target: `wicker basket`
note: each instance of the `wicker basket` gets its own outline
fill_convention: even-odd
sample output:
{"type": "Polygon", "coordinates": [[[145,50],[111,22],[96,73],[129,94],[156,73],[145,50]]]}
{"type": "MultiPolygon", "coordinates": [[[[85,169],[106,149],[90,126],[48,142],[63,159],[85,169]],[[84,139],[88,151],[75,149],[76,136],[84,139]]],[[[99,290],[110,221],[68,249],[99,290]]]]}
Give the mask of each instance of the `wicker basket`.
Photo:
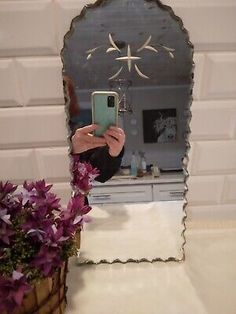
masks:
{"type": "MultiPolygon", "coordinates": [[[[61,268],[54,273],[52,277],[41,280],[33,286],[32,290],[24,297],[22,305],[15,310],[14,310],[12,314],[64,314],[66,305],[66,295],[67,289],[66,282],[66,278],[68,270],[68,262],[64,262],[61,268]]],[[[76,246],[78,250],[80,247],[80,236],[81,238],[80,231],[76,233],[76,246]]],[[[7,314],[6,311],[1,314],[7,314]]]]}
{"type": "Polygon", "coordinates": [[[66,261],[58,271],[56,271],[52,277],[43,279],[34,285],[32,290],[27,294],[23,301],[22,305],[13,312],[13,314],[63,314],[65,310],[66,302],[66,293],[67,289],[66,285],[67,265],[66,261]]]}

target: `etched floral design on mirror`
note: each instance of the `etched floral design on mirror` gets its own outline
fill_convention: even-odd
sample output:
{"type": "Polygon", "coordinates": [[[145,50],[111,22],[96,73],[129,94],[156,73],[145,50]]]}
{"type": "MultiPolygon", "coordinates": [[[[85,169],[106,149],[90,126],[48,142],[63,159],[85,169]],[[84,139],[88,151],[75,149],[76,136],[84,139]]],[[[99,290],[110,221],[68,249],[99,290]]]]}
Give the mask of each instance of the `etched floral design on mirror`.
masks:
{"type": "Polygon", "coordinates": [[[185,257],[184,247],[185,243],[186,195],[187,168],[189,144],[188,137],[190,132],[189,125],[191,117],[190,108],[192,100],[193,74],[193,46],[180,18],[176,16],[171,8],[156,0],[100,0],[85,7],[79,16],[73,19],[70,29],[64,38],[64,46],[61,52],[68,127],[70,140],[76,130],[92,123],[91,102],[91,94],[95,91],[116,91],[119,96],[119,126],[125,131],[126,139],[116,171],[100,182],[96,183],[88,199],[93,208],[92,215],[92,222],[88,224],[83,233],[79,263],[100,263],[153,261],[183,261],[185,257]],[[137,175],[132,174],[131,167],[134,158],[137,165],[137,175]]]}

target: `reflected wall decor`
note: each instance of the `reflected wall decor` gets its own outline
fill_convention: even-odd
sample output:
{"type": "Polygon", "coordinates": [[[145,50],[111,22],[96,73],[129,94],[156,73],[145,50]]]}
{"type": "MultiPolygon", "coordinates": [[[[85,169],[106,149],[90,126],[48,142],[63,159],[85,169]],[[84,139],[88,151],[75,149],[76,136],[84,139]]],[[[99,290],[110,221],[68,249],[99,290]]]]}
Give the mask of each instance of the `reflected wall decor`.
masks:
{"type": "Polygon", "coordinates": [[[144,143],[162,143],[175,142],[177,139],[177,126],[176,109],[163,109],[147,110],[143,110],[143,129],[144,143]]]}

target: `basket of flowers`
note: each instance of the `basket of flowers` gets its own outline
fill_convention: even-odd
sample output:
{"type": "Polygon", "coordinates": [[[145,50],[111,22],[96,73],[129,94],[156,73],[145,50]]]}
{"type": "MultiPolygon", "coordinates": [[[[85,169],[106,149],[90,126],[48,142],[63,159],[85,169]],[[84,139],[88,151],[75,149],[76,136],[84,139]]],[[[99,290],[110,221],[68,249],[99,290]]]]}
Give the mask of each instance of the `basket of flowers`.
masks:
{"type": "Polygon", "coordinates": [[[97,170],[92,168],[89,163],[82,163],[77,159],[73,164],[72,168],[74,192],[66,208],[60,206],[60,201],[55,194],[51,192],[52,185],[47,185],[44,180],[33,182],[25,182],[20,188],[9,182],[0,182],[0,313],[12,313],[16,314],[27,313],[49,314],[54,313],[64,313],[66,302],[66,285],[67,263],[69,257],[77,253],[79,235],[84,223],[87,219],[87,214],[92,208],[85,204],[85,196],[91,188],[93,180],[98,174],[97,170]]]}

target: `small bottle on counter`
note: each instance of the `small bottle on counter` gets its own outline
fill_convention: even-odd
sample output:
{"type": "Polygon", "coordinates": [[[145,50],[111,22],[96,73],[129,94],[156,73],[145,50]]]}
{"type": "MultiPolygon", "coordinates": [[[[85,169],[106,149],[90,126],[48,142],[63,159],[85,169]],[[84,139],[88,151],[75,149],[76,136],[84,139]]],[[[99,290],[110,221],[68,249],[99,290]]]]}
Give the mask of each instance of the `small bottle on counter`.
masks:
{"type": "Polygon", "coordinates": [[[151,168],[152,172],[152,175],[155,179],[155,177],[159,177],[160,175],[160,171],[157,165],[153,165],[151,168]]]}
{"type": "Polygon", "coordinates": [[[144,151],[142,154],[141,161],[142,170],[143,174],[146,174],[147,172],[147,165],[144,151]]]}
{"type": "Polygon", "coordinates": [[[147,172],[147,165],[145,157],[145,153],[141,151],[139,153],[139,161],[138,172],[138,176],[140,177],[144,176],[147,172]]]}
{"type": "Polygon", "coordinates": [[[138,171],[137,176],[139,177],[143,177],[144,173],[143,175],[142,162],[142,152],[139,151],[138,154],[139,155],[138,160],[139,161],[138,164],[138,170],[137,173],[138,171]]]}
{"type": "Polygon", "coordinates": [[[137,165],[137,160],[134,150],[132,153],[131,161],[130,172],[131,176],[136,177],[137,177],[138,168],[137,165]]]}

